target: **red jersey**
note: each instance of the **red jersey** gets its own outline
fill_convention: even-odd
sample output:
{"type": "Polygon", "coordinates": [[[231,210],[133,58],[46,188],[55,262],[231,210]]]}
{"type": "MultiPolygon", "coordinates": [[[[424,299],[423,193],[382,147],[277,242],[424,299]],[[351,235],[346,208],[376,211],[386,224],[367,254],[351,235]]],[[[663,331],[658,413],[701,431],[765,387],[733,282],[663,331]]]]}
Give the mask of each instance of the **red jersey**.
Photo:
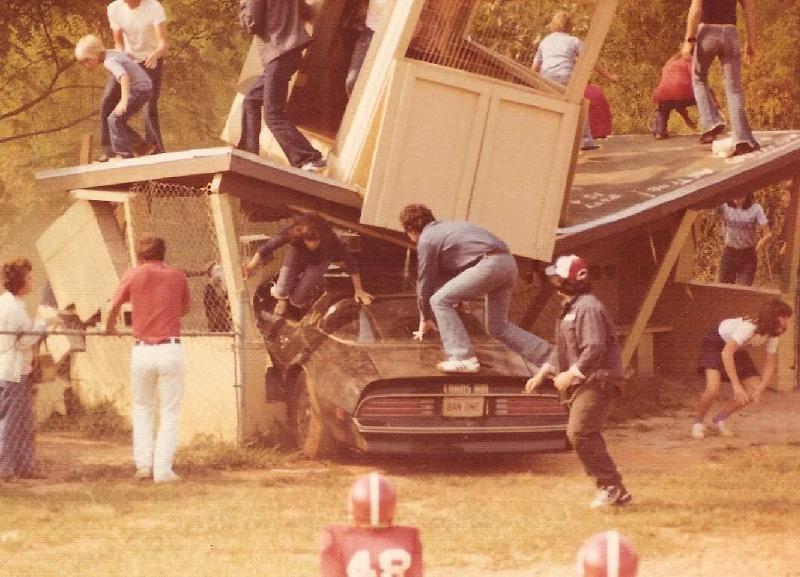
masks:
{"type": "Polygon", "coordinates": [[[130,301],[133,309],[133,334],[135,338],[147,342],[157,342],[166,338],[180,336],[181,325],[180,320],[183,313],[189,306],[190,298],[187,277],[183,272],[160,261],[147,261],[140,265],[128,269],[124,275],[111,304],[118,304],[130,301]]]}
{"type": "Polygon", "coordinates": [[[422,547],[418,530],[412,527],[399,526],[379,527],[364,527],[333,525],[323,529],[320,539],[320,577],[422,577],[422,547]]]}
{"type": "Polygon", "coordinates": [[[660,80],[652,95],[652,99],[656,102],[665,101],[679,101],[694,100],[694,94],[692,84],[692,61],[679,56],[679,58],[671,59],[663,66],[660,80]]]}

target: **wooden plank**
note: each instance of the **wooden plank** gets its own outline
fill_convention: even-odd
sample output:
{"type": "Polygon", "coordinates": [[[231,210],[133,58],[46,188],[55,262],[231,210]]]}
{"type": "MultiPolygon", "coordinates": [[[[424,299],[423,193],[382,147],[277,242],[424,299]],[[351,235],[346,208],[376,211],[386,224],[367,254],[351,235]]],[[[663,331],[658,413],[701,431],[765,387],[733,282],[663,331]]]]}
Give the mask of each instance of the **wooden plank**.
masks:
{"type": "Polygon", "coordinates": [[[137,263],[136,244],[136,237],[135,235],[137,223],[135,221],[133,207],[130,201],[127,201],[123,203],[125,226],[125,230],[124,232],[129,254],[130,262],[134,267],[137,263]]]}
{"type": "Polygon", "coordinates": [[[425,0],[388,0],[381,25],[376,30],[341,124],[333,154],[329,159],[331,167],[330,174],[344,182],[350,182],[364,149],[372,124],[376,122],[375,111],[380,108],[379,104],[382,99],[392,71],[393,63],[404,55],[414,32],[425,0]]]}
{"type": "Polygon", "coordinates": [[[165,153],[115,161],[36,172],[35,177],[39,192],[62,193],[73,189],[102,187],[149,180],[162,180],[170,178],[195,176],[199,174],[213,174],[230,169],[231,147],[218,147],[206,149],[197,149],[165,153]]]}
{"type": "Polygon", "coordinates": [[[238,415],[237,438],[240,443],[260,432],[264,432],[267,412],[266,399],[264,392],[264,374],[267,367],[268,358],[263,347],[263,338],[258,330],[242,271],[242,264],[239,251],[239,245],[229,195],[219,193],[223,175],[218,174],[213,177],[209,199],[226,289],[234,327],[236,356],[238,360],[236,384],[238,392],[238,415]]]}
{"type": "Polygon", "coordinates": [[[360,208],[363,202],[358,190],[341,182],[316,174],[305,172],[293,167],[261,158],[257,155],[239,150],[232,150],[230,171],[294,191],[315,197],[350,208],[360,208]]]}
{"type": "Polygon", "coordinates": [[[639,343],[640,338],[646,328],[653,311],[664,287],[682,249],[683,245],[691,232],[693,224],[698,215],[697,211],[687,210],[684,214],[667,251],[636,316],[622,350],[623,366],[628,366],[639,343]]]}
{"type": "MultiPolygon", "coordinates": [[[[598,184],[586,183],[584,193],[605,195],[609,190],[617,191],[618,201],[612,205],[584,210],[584,214],[600,215],[584,222],[559,229],[554,249],[558,253],[574,252],[596,241],[657,221],[688,208],[695,208],[712,202],[720,202],[780,181],[793,175],[800,161],[800,140],[787,132],[784,140],[772,150],[757,153],[750,158],[742,158],[741,162],[731,163],[707,156],[706,166],[714,166],[706,175],[672,179],[665,193],[645,194],[631,186],[625,166],[638,168],[652,151],[652,145],[641,140],[644,145],[638,159],[635,145],[639,138],[624,136],[604,144],[597,157],[599,162],[592,161],[593,153],[587,154],[577,168],[576,180],[584,167],[591,170],[592,178],[598,179],[598,184]],[[605,164],[612,156],[612,151],[619,152],[618,160],[610,167],[605,164]]],[[[680,165],[697,154],[697,148],[693,146],[685,152],[675,153],[670,161],[680,165]]],[[[637,186],[647,187],[650,183],[657,188],[665,183],[657,178],[635,182],[637,186]]],[[[763,133],[760,135],[772,139],[784,138],[780,133],[763,133]]],[[[649,169],[658,174],[659,165],[649,169]]],[[[574,217],[576,210],[571,208],[570,215],[574,217]]],[[[574,202],[576,193],[573,189],[572,196],[574,202]]]]}
{"type": "Polygon", "coordinates": [[[570,78],[565,95],[568,102],[580,103],[584,96],[584,90],[591,76],[603,45],[604,41],[613,19],[617,4],[617,0],[598,0],[594,14],[587,34],[583,41],[583,47],[581,56],[578,60],[570,78]]]}
{"type": "Polygon", "coordinates": [[[236,297],[246,291],[245,282],[242,275],[242,264],[239,253],[238,238],[234,223],[233,213],[228,195],[219,193],[222,175],[215,175],[211,188],[212,192],[209,196],[209,200],[223,272],[225,286],[228,293],[231,310],[231,315],[234,320],[234,330],[243,330],[255,340],[262,342],[257,330],[255,318],[250,307],[244,312],[240,310],[240,300],[236,297]],[[244,319],[246,326],[242,327],[236,327],[237,319],[244,319]]]}
{"type": "Polygon", "coordinates": [[[126,190],[90,189],[74,189],[70,191],[70,196],[74,199],[80,199],[94,201],[101,201],[115,203],[123,203],[128,201],[135,197],[136,193],[126,190]]]}

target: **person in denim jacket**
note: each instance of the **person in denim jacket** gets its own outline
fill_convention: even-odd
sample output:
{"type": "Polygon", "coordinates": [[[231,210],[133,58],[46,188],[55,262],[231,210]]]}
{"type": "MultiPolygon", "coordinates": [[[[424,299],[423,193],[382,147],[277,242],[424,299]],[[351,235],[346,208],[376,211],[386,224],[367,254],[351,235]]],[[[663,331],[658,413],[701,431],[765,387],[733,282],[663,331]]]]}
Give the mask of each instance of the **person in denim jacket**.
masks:
{"type": "Polygon", "coordinates": [[[563,308],[556,325],[556,346],[537,374],[528,381],[525,391],[533,392],[550,377],[566,403],[570,405],[567,434],[587,474],[595,479],[597,488],[596,498],[589,504],[592,508],[627,505],[632,499],[613,460],[608,453],[601,429],[610,404],[619,394],[619,386],[623,373],[621,354],[613,321],[605,305],[591,293],[588,267],[582,259],[574,255],[560,257],[544,271],[561,296],[563,308]]]}

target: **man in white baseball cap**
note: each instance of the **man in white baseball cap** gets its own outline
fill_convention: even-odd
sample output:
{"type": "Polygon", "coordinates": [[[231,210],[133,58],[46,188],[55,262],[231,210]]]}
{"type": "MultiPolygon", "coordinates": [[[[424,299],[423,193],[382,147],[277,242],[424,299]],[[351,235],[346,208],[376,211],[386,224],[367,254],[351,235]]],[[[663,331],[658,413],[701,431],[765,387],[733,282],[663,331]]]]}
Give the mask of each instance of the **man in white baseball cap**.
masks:
{"type": "Polygon", "coordinates": [[[595,479],[598,493],[589,506],[593,508],[631,503],[632,498],[622,482],[622,478],[607,450],[601,431],[611,401],[620,394],[619,384],[622,378],[622,361],[614,323],[605,305],[591,293],[589,269],[584,260],[574,254],[560,257],[544,271],[560,294],[563,308],[556,325],[556,346],[535,376],[527,382],[526,391],[533,392],[550,377],[570,408],[567,434],[587,474],[595,479]]]}

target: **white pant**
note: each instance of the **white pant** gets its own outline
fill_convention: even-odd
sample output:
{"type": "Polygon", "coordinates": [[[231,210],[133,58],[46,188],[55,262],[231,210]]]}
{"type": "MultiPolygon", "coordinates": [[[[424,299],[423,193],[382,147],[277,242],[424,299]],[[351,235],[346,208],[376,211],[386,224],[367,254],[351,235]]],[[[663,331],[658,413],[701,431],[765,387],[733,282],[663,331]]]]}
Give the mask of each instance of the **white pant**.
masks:
{"type": "Polygon", "coordinates": [[[154,480],[158,480],[169,476],[172,470],[172,462],[177,444],[181,400],[184,392],[186,369],[185,358],[181,343],[158,345],[137,345],[133,348],[131,364],[131,378],[133,397],[133,456],[137,468],[152,467],[154,480]],[[154,414],[156,406],[156,392],[160,401],[159,412],[159,428],[155,444],[155,453],[153,448],[154,426],[154,414]]]}

